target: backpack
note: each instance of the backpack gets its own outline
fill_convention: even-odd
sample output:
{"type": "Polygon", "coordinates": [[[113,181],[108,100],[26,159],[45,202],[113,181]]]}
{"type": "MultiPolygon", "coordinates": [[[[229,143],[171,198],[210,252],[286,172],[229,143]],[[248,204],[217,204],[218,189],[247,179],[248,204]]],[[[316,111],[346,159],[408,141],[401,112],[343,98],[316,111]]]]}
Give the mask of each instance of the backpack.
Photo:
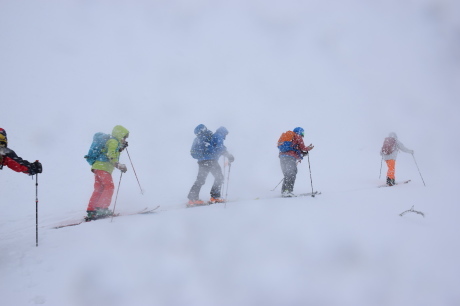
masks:
{"type": "Polygon", "coordinates": [[[396,139],[392,137],[388,137],[386,138],[385,138],[381,151],[384,155],[388,155],[394,152],[396,148],[396,139]]]}
{"type": "Polygon", "coordinates": [[[282,153],[290,151],[295,151],[292,145],[292,142],[294,138],[295,134],[293,131],[289,131],[282,133],[278,141],[278,148],[282,153]]]}
{"type": "Polygon", "coordinates": [[[104,161],[108,161],[107,157],[103,152],[106,146],[107,141],[113,137],[109,134],[107,134],[100,132],[97,133],[93,135],[93,141],[91,145],[87,155],[85,156],[84,157],[90,165],[93,165],[96,160],[104,161]]]}
{"type": "Polygon", "coordinates": [[[190,152],[192,157],[199,160],[205,158],[206,155],[210,153],[212,149],[211,146],[211,139],[213,135],[214,134],[210,131],[206,131],[196,137],[192,145],[190,152]]]}

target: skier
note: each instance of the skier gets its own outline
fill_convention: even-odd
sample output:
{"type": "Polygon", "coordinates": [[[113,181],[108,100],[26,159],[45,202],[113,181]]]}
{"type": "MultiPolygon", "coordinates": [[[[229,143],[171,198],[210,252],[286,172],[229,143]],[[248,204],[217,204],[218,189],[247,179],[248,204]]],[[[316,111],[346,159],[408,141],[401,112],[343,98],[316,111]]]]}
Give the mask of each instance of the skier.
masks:
{"type": "Polygon", "coordinates": [[[86,221],[89,221],[110,216],[112,213],[108,208],[110,205],[114,190],[112,175],[112,173],[115,167],[124,173],[127,171],[127,167],[123,164],[119,163],[120,154],[128,145],[127,139],[129,135],[129,131],[121,125],[117,125],[113,129],[110,139],[105,144],[103,151],[92,165],[91,170],[94,174],[95,179],[94,190],[88,204],[86,221]]]}
{"type": "Polygon", "coordinates": [[[385,137],[384,143],[380,152],[380,154],[385,161],[388,167],[386,182],[388,186],[392,186],[396,184],[395,181],[395,164],[399,149],[400,150],[410,154],[414,154],[414,151],[407,148],[398,140],[397,134],[392,131],[386,139],[385,137]]]}
{"type": "Polygon", "coordinates": [[[221,155],[226,156],[231,164],[234,160],[233,155],[229,153],[224,145],[224,141],[229,131],[224,127],[218,128],[214,134],[202,124],[199,124],[194,130],[196,137],[192,145],[191,152],[192,157],[198,160],[199,169],[197,177],[195,182],[191,188],[188,197],[189,201],[187,205],[188,207],[206,204],[198,198],[202,186],[203,186],[210,171],[214,178],[214,182],[210,194],[211,196],[210,203],[222,203],[226,201],[221,198],[221,189],[224,179],[223,173],[218,161],[221,155]]]}
{"type": "Polygon", "coordinates": [[[278,142],[279,154],[281,168],[284,176],[282,188],[282,197],[294,197],[293,191],[297,173],[297,164],[300,163],[304,156],[308,154],[308,152],[315,147],[311,144],[306,147],[303,140],[304,134],[304,129],[300,127],[296,127],[293,131],[288,131],[282,134],[278,142]]]}
{"type": "Polygon", "coordinates": [[[0,170],[5,166],[17,172],[20,172],[31,175],[34,175],[38,173],[42,173],[42,164],[38,161],[31,163],[17,156],[17,155],[14,151],[7,147],[8,143],[7,135],[6,131],[2,128],[0,128],[0,170]]]}

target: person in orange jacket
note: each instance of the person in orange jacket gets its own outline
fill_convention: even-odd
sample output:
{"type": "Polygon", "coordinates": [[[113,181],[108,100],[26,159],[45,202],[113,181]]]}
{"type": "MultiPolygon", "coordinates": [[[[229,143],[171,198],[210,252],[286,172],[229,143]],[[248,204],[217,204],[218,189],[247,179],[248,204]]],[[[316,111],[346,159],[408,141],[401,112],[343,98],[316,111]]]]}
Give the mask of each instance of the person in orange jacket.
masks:
{"type": "Polygon", "coordinates": [[[380,154],[386,163],[388,168],[386,182],[388,186],[392,186],[396,184],[395,179],[395,166],[397,155],[400,150],[410,154],[414,154],[414,151],[407,148],[399,141],[395,132],[391,132],[387,138],[385,138],[380,154]]]}
{"type": "Polygon", "coordinates": [[[7,135],[6,131],[2,128],[0,128],[0,170],[2,170],[4,165],[6,166],[14,171],[24,173],[30,175],[34,175],[38,173],[42,173],[42,166],[40,162],[36,161],[31,163],[26,160],[24,160],[17,155],[12,149],[8,148],[8,142],[7,135]]]}

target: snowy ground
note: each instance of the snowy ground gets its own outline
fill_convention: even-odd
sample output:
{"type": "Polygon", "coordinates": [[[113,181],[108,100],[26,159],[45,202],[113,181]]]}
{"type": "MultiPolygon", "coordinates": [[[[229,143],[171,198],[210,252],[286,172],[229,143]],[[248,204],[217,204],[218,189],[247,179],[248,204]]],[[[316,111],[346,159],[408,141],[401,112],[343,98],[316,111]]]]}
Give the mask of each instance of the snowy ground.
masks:
{"type": "MultiPolygon", "coordinates": [[[[0,305],[10,305],[322,305],[460,305],[460,257],[458,209],[459,131],[459,78],[458,5],[455,1],[425,1],[421,3],[347,0],[339,3],[282,1],[101,1],[26,1],[0,0],[0,58],[4,59],[0,73],[1,128],[7,129],[10,147],[26,160],[40,159],[45,169],[38,182],[39,214],[39,247],[35,246],[35,180],[5,168],[0,173],[0,305]],[[121,159],[129,168],[120,185],[117,210],[124,213],[161,205],[157,214],[128,216],[55,230],[52,226],[82,217],[92,191],[93,177],[84,158],[95,131],[109,132],[118,123],[130,130],[129,151],[144,192],[142,196],[129,159],[124,154],[121,159]],[[196,176],[197,167],[189,152],[195,126],[202,122],[213,130],[225,125],[230,132],[225,143],[236,159],[231,170],[227,204],[185,209],[186,196],[196,176]],[[279,199],[279,190],[269,191],[282,179],[275,143],[281,133],[300,125],[306,130],[305,142],[316,146],[309,156],[314,188],[323,192],[318,197],[279,199]],[[380,160],[378,152],[385,136],[393,130],[414,153],[426,187],[411,155],[400,153],[397,163],[397,180],[411,179],[411,183],[390,188],[375,188],[384,182],[385,164],[379,180],[380,160]],[[399,214],[413,207],[426,215],[399,214]]],[[[300,165],[295,193],[312,191],[307,159],[300,165]]],[[[209,178],[200,195],[206,200],[212,182],[209,178]]],[[[120,172],[114,172],[114,182],[118,185],[120,172]]]]}
{"type": "Polygon", "coordinates": [[[11,221],[9,227],[3,226],[1,251],[2,273],[2,297],[4,305],[46,304],[51,305],[343,305],[456,305],[460,302],[458,264],[459,249],[456,234],[458,227],[456,209],[450,188],[425,188],[419,181],[393,188],[376,188],[370,184],[365,189],[340,192],[326,192],[315,198],[308,197],[289,199],[272,198],[255,200],[243,200],[222,205],[189,209],[174,207],[152,215],[137,215],[99,221],[56,230],[50,228],[59,218],[43,217],[40,228],[40,246],[34,247],[34,232],[32,215],[26,220],[11,221]],[[414,213],[398,214],[412,207],[425,213],[425,217],[414,213]]]}

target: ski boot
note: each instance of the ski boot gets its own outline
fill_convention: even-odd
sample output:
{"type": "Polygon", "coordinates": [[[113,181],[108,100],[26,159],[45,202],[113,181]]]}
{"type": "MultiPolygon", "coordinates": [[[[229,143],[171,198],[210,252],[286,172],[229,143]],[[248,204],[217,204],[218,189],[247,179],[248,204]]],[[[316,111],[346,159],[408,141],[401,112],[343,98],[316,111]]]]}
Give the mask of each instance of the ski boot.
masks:
{"type": "Polygon", "coordinates": [[[226,201],[227,200],[217,197],[218,198],[211,197],[209,202],[210,204],[221,203],[225,203],[226,201]]]}
{"type": "Polygon", "coordinates": [[[292,197],[296,197],[294,193],[291,191],[286,190],[284,191],[283,191],[281,196],[284,198],[292,197]]]}
{"type": "Polygon", "coordinates": [[[85,221],[87,222],[95,220],[97,220],[97,215],[96,211],[87,211],[87,216],[85,216],[85,221]]]}
{"type": "Polygon", "coordinates": [[[96,216],[98,219],[105,218],[109,217],[113,215],[113,212],[107,208],[96,208],[96,216]]]}
{"type": "Polygon", "coordinates": [[[392,179],[388,177],[387,176],[386,183],[388,186],[394,186],[395,184],[395,179],[392,179]]]}
{"type": "Polygon", "coordinates": [[[189,200],[186,206],[188,207],[192,207],[204,205],[205,203],[204,201],[197,199],[199,200],[189,200]]]}

